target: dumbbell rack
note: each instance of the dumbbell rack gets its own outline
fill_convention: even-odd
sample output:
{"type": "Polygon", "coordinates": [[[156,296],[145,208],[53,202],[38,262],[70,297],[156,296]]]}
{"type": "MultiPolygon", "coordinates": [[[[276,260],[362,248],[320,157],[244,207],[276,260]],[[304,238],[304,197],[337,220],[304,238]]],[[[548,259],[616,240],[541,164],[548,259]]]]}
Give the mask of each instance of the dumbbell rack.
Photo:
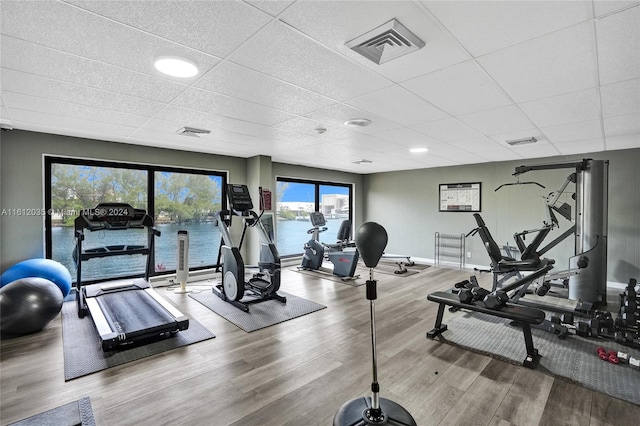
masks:
{"type": "Polygon", "coordinates": [[[640,296],[636,291],[637,282],[636,279],[630,279],[628,284],[623,293],[619,294],[619,310],[618,315],[615,321],[615,327],[614,338],[617,342],[625,344],[628,343],[635,347],[640,347],[640,296]]]}

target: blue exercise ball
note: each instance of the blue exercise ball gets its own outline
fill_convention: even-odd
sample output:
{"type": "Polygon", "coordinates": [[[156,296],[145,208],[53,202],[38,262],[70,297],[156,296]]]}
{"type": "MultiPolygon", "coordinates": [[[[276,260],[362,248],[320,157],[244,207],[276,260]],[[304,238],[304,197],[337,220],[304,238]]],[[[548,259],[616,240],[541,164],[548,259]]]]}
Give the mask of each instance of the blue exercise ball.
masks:
{"type": "Polygon", "coordinates": [[[34,258],[17,263],[5,271],[0,278],[0,288],[12,282],[22,278],[35,277],[44,278],[56,284],[60,289],[64,297],[68,295],[70,291],[72,283],[72,278],[67,268],[60,263],[51,259],[39,258],[34,258]]]}
{"type": "Polygon", "coordinates": [[[22,335],[36,332],[41,330],[61,312],[64,297],[59,287],[51,281],[43,278],[35,277],[29,277],[16,280],[0,288],[0,331],[4,334],[22,335]]]}

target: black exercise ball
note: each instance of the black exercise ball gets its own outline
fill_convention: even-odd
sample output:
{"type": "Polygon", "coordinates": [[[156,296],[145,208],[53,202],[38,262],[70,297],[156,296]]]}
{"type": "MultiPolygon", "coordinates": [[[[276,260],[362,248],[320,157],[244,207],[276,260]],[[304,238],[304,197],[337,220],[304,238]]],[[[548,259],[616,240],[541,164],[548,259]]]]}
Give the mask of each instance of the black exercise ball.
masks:
{"type": "Polygon", "coordinates": [[[35,277],[29,277],[16,280],[0,288],[0,331],[4,334],[22,335],[36,332],[41,330],[62,311],[63,295],[59,287],[53,282],[43,278],[35,277]]]}

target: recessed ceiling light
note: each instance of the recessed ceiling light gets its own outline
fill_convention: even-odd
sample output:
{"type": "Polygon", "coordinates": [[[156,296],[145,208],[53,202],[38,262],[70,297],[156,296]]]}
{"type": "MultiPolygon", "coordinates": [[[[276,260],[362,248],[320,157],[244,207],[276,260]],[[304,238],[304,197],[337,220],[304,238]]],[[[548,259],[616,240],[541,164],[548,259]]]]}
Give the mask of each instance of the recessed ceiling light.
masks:
{"type": "Polygon", "coordinates": [[[423,153],[428,151],[428,148],[422,147],[418,148],[411,148],[409,151],[412,153],[423,153]]]}
{"type": "Polygon", "coordinates": [[[161,56],[156,59],[154,64],[157,70],[165,74],[175,77],[187,78],[192,77],[198,74],[198,69],[195,63],[187,59],[175,56],[161,56]]]}
{"type": "Polygon", "coordinates": [[[350,127],[363,127],[367,126],[371,124],[371,120],[364,118],[355,118],[357,119],[352,119],[345,121],[344,125],[350,127]]]}
{"type": "Polygon", "coordinates": [[[361,160],[353,161],[354,164],[371,164],[372,162],[371,160],[363,159],[361,160]]]}

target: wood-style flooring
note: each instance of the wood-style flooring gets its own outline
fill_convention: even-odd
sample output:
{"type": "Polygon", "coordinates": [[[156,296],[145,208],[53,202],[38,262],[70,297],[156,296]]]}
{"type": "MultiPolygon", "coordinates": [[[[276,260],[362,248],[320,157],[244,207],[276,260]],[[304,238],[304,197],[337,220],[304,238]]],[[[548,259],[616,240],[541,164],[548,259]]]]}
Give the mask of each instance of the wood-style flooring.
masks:
{"type": "MultiPolygon", "coordinates": [[[[251,333],[245,332],[185,295],[176,295],[159,288],[160,292],[185,312],[216,334],[216,338],[66,382],[64,378],[61,321],[59,317],[39,334],[1,341],[1,389],[0,422],[4,425],[89,395],[97,425],[296,425],[331,425],[334,414],[344,401],[369,394],[371,371],[368,302],[365,298],[365,286],[356,287],[284,269],[281,290],[326,305],[327,309],[251,333]]],[[[427,293],[443,290],[468,277],[473,272],[432,266],[417,275],[406,277],[378,274],[378,297],[376,307],[379,377],[382,396],[398,402],[410,411],[419,425],[640,425],[640,407],[543,373],[425,338],[425,333],[433,327],[438,305],[426,300],[427,293]]],[[[478,275],[484,287],[490,287],[490,275],[478,275]]]]}

